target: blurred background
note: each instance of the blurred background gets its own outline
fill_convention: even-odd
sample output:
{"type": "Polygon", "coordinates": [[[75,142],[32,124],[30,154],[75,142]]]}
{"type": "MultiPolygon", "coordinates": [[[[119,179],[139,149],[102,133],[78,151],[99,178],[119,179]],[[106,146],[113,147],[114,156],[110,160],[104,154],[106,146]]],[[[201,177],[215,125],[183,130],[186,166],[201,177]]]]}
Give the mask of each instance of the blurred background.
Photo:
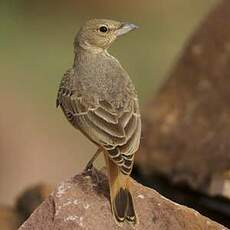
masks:
{"type": "MultiPolygon", "coordinates": [[[[62,1],[42,0],[38,1],[28,0],[0,0],[0,67],[1,71],[0,84],[1,107],[0,116],[0,205],[13,205],[18,196],[25,188],[42,182],[53,185],[81,171],[90,157],[96,150],[95,146],[70,126],[62,113],[55,108],[55,103],[58,86],[61,78],[66,69],[72,65],[73,59],[73,39],[81,24],[86,20],[92,18],[109,18],[124,21],[129,21],[139,25],[140,29],[118,40],[109,51],[117,57],[130,74],[138,90],[142,106],[147,98],[155,93],[166,78],[169,71],[179,56],[185,42],[210,9],[219,1],[215,0],[163,0],[147,0],[107,1],[103,0],[95,1],[86,1],[72,0],[62,1]]],[[[102,160],[98,160],[99,167],[103,165],[102,160]]]]}

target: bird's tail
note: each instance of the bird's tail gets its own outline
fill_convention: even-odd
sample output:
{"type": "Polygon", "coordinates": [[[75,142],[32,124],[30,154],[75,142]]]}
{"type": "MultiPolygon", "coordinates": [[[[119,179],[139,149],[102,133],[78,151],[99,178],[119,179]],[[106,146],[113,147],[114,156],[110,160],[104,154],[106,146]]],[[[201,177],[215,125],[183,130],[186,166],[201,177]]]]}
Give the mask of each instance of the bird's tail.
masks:
{"type": "Polygon", "coordinates": [[[112,210],[114,216],[116,221],[119,223],[126,221],[136,224],[137,222],[137,217],[135,211],[132,195],[129,189],[129,176],[122,173],[117,165],[108,157],[106,153],[105,152],[106,163],[107,161],[108,175],[110,191],[110,195],[112,210]]]}

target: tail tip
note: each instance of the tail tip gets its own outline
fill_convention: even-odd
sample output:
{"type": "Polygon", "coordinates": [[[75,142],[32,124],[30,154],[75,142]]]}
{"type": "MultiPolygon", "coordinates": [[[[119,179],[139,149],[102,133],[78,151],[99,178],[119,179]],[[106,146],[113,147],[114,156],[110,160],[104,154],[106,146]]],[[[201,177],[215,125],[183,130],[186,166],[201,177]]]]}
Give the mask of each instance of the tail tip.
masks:
{"type": "Polygon", "coordinates": [[[135,225],[137,223],[137,219],[134,207],[132,196],[130,192],[127,188],[120,188],[120,189],[116,195],[112,205],[113,207],[113,212],[115,216],[117,222],[120,223],[126,221],[135,225]]]}

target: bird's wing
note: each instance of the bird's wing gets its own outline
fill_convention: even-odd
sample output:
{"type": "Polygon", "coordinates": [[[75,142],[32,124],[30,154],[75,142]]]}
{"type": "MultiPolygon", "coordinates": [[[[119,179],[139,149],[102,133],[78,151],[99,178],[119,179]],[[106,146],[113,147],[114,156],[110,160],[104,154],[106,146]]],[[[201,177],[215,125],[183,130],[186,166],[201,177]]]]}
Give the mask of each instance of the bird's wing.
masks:
{"type": "Polygon", "coordinates": [[[137,150],[138,150],[140,142],[141,130],[141,121],[138,102],[137,98],[133,98],[131,101],[131,106],[130,106],[128,111],[126,111],[120,116],[118,120],[118,124],[121,126],[124,131],[125,135],[125,140],[124,142],[120,144],[114,145],[112,149],[108,149],[109,155],[112,159],[112,160],[119,165],[122,172],[129,175],[131,173],[134,161],[134,155],[137,150]]]}
{"type": "Polygon", "coordinates": [[[141,123],[137,99],[135,98],[130,101],[130,104],[123,113],[114,112],[113,108],[111,104],[104,100],[99,101],[96,107],[90,107],[86,108],[84,102],[84,98],[80,98],[72,97],[72,101],[71,104],[73,109],[71,110],[76,113],[74,113],[74,121],[76,121],[79,126],[79,129],[83,131],[83,133],[96,143],[99,145],[104,147],[108,152],[110,158],[120,167],[121,171],[125,174],[130,174],[133,164],[134,159],[134,155],[137,150],[139,146],[141,130],[141,123]]]}
{"type": "Polygon", "coordinates": [[[125,174],[130,174],[133,165],[134,155],[139,146],[141,130],[141,123],[138,102],[136,97],[131,98],[128,106],[123,110],[118,110],[124,112],[118,112],[114,109],[112,104],[107,101],[93,98],[89,98],[89,95],[78,95],[74,86],[74,78],[73,76],[74,72],[71,68],[65,74],[61,82],[57,98],[57,106],[59,105],[63,108],[64,113],[73,126],[79,129],[92,141],[100,146],[104,147],[108,152],[109,156],[116,164],[120,166],[121,171],[125,174]]]}
{"type": "Polygon", "coordinates": [[[74,74],[74,70],[71,68],[67,70],[62,79],[60,83],[58,92],[56,102],[56,107],[57,107],[62,104],[66,97],[68,97],[72,95],[73,94],[74,86],[74,81],[73,83],[74,77],[73,79],[74,74]]]}
{"type": "Polygon", "coordinates": [[[76,90],[74,84],[74,69],[71,68],[67,70],[62,79],[60,83],[56,101],[56,107],[61,106],[62,109],[65,115],[72,125],[73,125],[77,128],[78,128],[77,124],[75,120],[74,113],[71,104],[71,98],[73,94],[74,94],[76,90]]]}

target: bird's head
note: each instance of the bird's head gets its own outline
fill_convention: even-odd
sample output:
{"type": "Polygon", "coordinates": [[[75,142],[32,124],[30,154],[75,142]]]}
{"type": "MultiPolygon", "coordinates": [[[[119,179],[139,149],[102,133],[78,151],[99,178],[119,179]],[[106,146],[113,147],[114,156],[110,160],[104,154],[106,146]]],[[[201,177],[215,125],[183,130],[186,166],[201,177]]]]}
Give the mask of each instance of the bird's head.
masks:
{"type": "Polygon", "coordinates": [[[130,23],[121,22],[112,20],[104,19],[94,19],[87,21],[81,28],[77,34],[74,44],[76,49],[76,46],[80,46],[83,48],[102,49],[104,50],[110,47],[110,46],[116,38],[124,34],[137,28],[139,28],[135,25],[130,23]]]}

